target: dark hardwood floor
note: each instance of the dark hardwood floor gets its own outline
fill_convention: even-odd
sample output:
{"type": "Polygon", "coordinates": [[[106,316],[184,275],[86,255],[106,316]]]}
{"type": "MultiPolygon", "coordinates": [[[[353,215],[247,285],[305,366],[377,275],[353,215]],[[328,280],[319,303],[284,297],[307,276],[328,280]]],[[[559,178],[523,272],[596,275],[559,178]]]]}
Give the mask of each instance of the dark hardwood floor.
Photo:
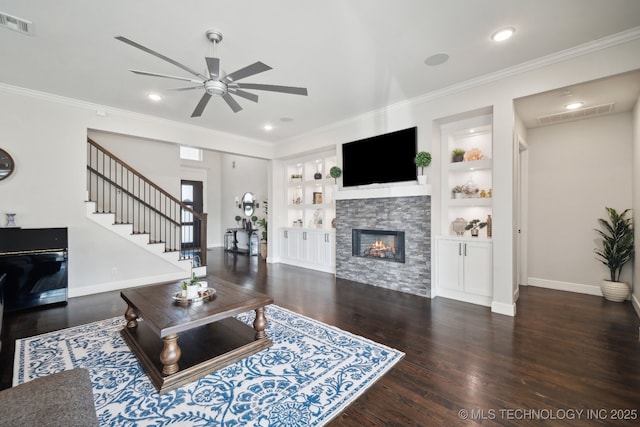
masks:
{"type": "MultiPolygon", "coordinates": [[[[599,297],[522,286],[515,318],[494,314],[487,308],[440,298],[432,300],[348,281],[336,279],[332,275],[279,264],[267,264],[257,259],[213,250],[208,253],[208,273],[274,296],[275,304],[403,351],[407,356],[332,422],[332,426],[421,426],[481,424],[485,426],[508,425],[640,425],[640,322],[630,303],[610,303],[599,297]],[[463,419],[461,411],[466,411],[470,419],[463,419]]],[[[0,388],[10,387],[15,339],[123,314],[126,307],[117,291],[71,299],[66,306],[5,316],[0,361],[0,388]]]]}

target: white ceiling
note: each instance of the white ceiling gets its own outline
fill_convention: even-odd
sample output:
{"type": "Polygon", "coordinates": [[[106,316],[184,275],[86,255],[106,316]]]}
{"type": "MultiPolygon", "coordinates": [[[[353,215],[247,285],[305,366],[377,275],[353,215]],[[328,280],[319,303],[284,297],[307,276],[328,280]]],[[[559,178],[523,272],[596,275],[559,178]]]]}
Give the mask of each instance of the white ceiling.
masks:
{"type": "MultiPolygon", "coordinates": [[[[263,140],[275,142],[390,105],[628,30],[640,27],[640,0],[287,0],[255,1],[189,0],[0,0],[0,11],[33,22],[34,35],[29,36],[0,27],[0,83],[35,90],[263,140]],[[217,49],[223,70],[229,73],[260,60],[274,69],[248,78],[244,82],[308,87],[309,97],[260,91],[258,104],[236,97],[244,109],[234,114],[221,99],[213,98],[200,118],[189,117],[203,93],[198,90],[180,92],[167,90],[183,86],[179,81],[131,74],[128,68],[185,77],[192,76],[177,67],[114,39],[122,35],[203,73],[205,56],[212,56],[212,47],[204,34],[209,28],[221,31],[225,37],[217,49]],[[513,39],[500,45],[490,41],[490,34],[506,25],[517,28],[513,39]],[[425,66],[425,58],[438,53],[447,53],[451,59],[439,66],[425,66]],[[159,91],[165,98],[160,104],[149,101],[145,95],[159,91]],[[275,128],[267,134],[261,127],[270,122],[275,128]]],[[[553,113],[545,103],[518,104],[519,112],[531,116],[553,113]]],[[[633,94],[622,90],[627,98],[633,94]]]]}

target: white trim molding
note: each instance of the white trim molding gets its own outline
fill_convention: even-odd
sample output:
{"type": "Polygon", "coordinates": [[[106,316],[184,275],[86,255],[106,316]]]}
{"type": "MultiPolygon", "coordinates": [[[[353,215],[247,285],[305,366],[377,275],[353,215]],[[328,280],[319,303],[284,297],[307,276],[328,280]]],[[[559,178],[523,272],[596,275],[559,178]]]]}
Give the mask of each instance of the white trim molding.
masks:
{"type": "Polygon", "coordinates": [[[603,296],[599,286],[588,285],[575,283],[558,281],[538,278],[533,278],[529,277],[527,280],[528,285],[550,289],[579,293],[597,296],[603,296]]]}
{"type": "Polygon", "coordinates": [[[516,303],[510,304],[502,303],[494,301],[491,304],[491,312],[508,316],[514,317],[516,314],[516,303]]]}

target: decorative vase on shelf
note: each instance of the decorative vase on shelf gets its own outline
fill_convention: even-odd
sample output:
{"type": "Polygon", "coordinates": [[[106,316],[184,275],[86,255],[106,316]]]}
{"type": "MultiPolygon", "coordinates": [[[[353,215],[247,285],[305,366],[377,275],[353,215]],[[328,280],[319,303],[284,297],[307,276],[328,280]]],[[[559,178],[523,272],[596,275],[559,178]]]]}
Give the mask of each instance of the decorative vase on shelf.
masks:
{"type": "Polygon", "coordinates": [[[470,179],[463,186],[462,188],[464,196],[468,198],[473,198],[478,197],[479,190],[477,186],[473,181],[474,180],[470,179]]]}
{"type": "Polygon", "coordinates": [[[427,182],[427,176],[425,175],[419,175],[418,174],[417,179],[418,184],[423,185],[425,185],[427,182]]]}
{"type": "Polygon", "coordinates": [[[319,180],[322,179],[322,174],[320,170],[320,164],[318,164],[317,170],[315,174],[314,173],[314,178],[315,180],[319,180]]]}
{"type": "Polygon", "coordinates": [[[452,221],[452,230],[457,234],[455,235],[462,236],[464,233],[466,228],[467,222],[464,218],[459,217],[452,221]]]}
{"type": "Polygon", "coordinates": [[[487,223],[487,237],[492,237],[492,219],[491,215],[488,215],[486,223],[487,223]]]}
{"type": "Polygon", "coordinates": [[[479,230],[477,229],[473,229],[469,230],[471,231],[471,236],[474,237],[478,237],[479,233],[479,230]]]}

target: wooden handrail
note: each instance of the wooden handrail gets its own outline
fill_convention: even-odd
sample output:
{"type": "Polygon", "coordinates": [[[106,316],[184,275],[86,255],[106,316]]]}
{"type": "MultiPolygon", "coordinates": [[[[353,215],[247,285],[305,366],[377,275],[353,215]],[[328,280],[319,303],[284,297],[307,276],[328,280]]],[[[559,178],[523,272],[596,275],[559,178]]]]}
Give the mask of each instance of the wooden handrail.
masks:
{"type": "Polygon", "coordinates": [[[98,177],[109,183],[112,186],[123,192],[134,200],[135,200],[144,205],[149,209],[158,215],[162,217],[176,226],[180,226],[181,224],[165,214],[129,191],[106,176],[95,169],[87,165],[87,170],[93,173],[98,177]]]}
{"type": "Polygon", "coordinates": [[[95,142],[91,138],[87,138],[88,143],[92,145],[96,148],[123,165],[126,168],[132,172],[145,182],[165,196],[181,206],[184,209],[193,214],[197,218],[202,220],[202,214],[198,213],[178,199],[161,188],[147,178],[141,173],[131,166],[126,162],[111,152],[95,142]]]}
{"type": "MultiPolygon", "coordinates": [[[[87,136],[88,150],[87,168],[89,179],[89,197],[93,198],[91,177],[96,177],[96,186],[99,181],[103,183],[102,188],[96,187],[96,201],[102,193],[102,207],[108,206],[107,211],[113,213],[110,194],[108,200],[104,198],[105,191],[109,193],[113,192],[125,195],[127,202],[127,212],[129,208],[128,200],[136,202],[149,212],[149,225],[159,223],[159,227],[153,226],[149,231],[151,240],[155,232],[156,237],[165,242],[165,248],[170,251],[177,250],[173,243],[178,243],[181,253],[180,258],[196,256],[192,249],[198,249],[200,265],[206,265],[207,253],[207,214],[198,212],[167,192],[119,157],[91,139],[87,136]],[[174,219],[173,215],[179,211],[180,218],[184,218],[184,214],[191,214],[193,232],[198,233],[191,242],[183,242],[185,223],[180,219],[174,219]],[[195,238],[199,238],[199,244],[194,246],[195,238]],[[140,186],[142,186],[144,193],[140,194],[140,186]],[[163,232],[167,240],[162,239],[163,232]],[[125,172],[127,177],[125,183],[124,178],[125,172]],[[136,195],[136,185],[139,191],[136,195]],[[129,183],[130,175],[133,180],[129,183]],[[106,183],[107,189],[103,188],[106,183]]],[[[119,213],[117,196],[115,202],[115,213],[119,213]]],[[[142,226],[143,232],[147,232],[146,219],[142,226]]],[[[141,218],[135,211],[133,217],[134,221],[141,218]]],[[[122,220],[128,220],[130,216],[126,213],[127,218],[122,217],[122,220]]]]}

